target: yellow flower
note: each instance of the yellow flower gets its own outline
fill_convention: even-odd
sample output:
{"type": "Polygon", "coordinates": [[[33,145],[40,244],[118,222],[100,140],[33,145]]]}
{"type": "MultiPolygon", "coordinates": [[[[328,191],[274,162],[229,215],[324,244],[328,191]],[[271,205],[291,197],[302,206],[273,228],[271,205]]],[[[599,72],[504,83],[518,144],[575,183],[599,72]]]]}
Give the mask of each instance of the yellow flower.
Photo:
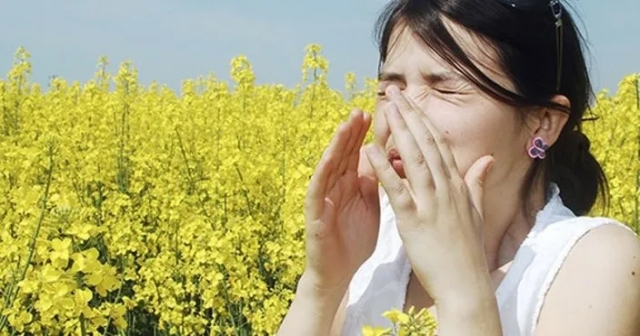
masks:
{"type": "Polygon", "coordinates": [[[52,251],[50,254],[50,259],[52,264],[58,268],[64,268],[67,266],[69,259],[69,252],[71,245],[71,240],[67,238],[61,240],[56,238],[51,241],[51,245],[52,251]]]}
{"type": "Polygon", "coordinates": [[[99,255],[99,251],[95,248],[90,248],[90,249],[83,251],[79,253],[74,253],[71,257],[74,262],[70,270],[75,273],[80,272],[91,273],[97,270],[101,267],[101,263],[98,259],[99,255]]]}
{"type": "Polygon", "coordinates": [[[392,330],[389,328],[374,327],[368,326],[364,326],[362,330],[362,335],[365,336],[387,336],[391,335],[392,330]]]}
{"type": "Polygon", "coordinates": [[[97,291],[102,297],[106,297],[107,293],[108,292],[116,289],[120,287],[120,282],[116,276],[116,270],[112,266],[100,264],[100,267],[92,269],[88,273],[84,278],[87,284],[94,286],[97,291]]]}
{"type": "Polygon", "coordinates": [[[366,326],[363,328],[363,332],[373,333],[374,332],[388,332],[383,335],[402,336],[433,336],[437,328],[437,324],[433,316],[429,313],[427,309],[422,309],[416,314],[414,307],[410,307],[407,313],[397,309],[392,309],[383,313],[383,317],[387,318],[393,325],[393,329],[385,329],[378,327],[370,326],[366,326]]]}
{"type": "MultiPolygon", "coordinates": [[[[46,90],[31,81],[30,55],[22,48],[15,54],[14,65],[0,82],[0,111],[4,111],[0,139],[0,227],[0,263],[0,287],[7,289],[7,303],[0,321],[0,330],[10,325],[20,334],[78,335],[83,328],[87,335],[103,334],[105,330],[125,334],[257,334],[274,334],[295,295],[296,283],[304,270],[304,200],[309,180],[336,127],[355,106],[372,113],[377,101],[377,79],[357,80],[351,72],[345,76],[346,96],[328,85],[329,64],[320,45],[309,45],[303,59],[299,84],[292,86],[258,84],[251,63],[242,55],[231,61],[231,84],[212,75],[184,80],[177,91],[159,83],[142,86],[132,62],[117,64],[111,74],[107,58],[100,58],[95,76],[85,83],[69,82],[62,78],[52,78],[46,90]],[[40,228],[33,251],[28,250],[36,228],[40,228]]],[[[616,93],[600,92],[592,112],[601,119],[584,125],[594,151],[610,179],[612,208],[609,215],[631,225],[638,224],[640,190],[637,179],[640,164],[638,74],[623,77],[616,93]]],[[[393,328],[363,327],[366,335],[432,335],[437,323],[426,311],[404,313],[396,310],[385,313],[393,328]]]]}
{"type": "Polygon", "coordinates": [[[383,312],[383,316],[388,319],[394,324],[403,324],[408,323],[410,318],[408,315],[397,309],[393,309],[384,313],[383,312]]]}
{"type": "Polygon", "coordinates": [[[9,322],[13,328],[20,332],[24,332],[25,325],[30,324],[33,319],[33,315],[30,313],[26,311],[22,311],[15,315],[10,315],[9,320],[9,322]]]}

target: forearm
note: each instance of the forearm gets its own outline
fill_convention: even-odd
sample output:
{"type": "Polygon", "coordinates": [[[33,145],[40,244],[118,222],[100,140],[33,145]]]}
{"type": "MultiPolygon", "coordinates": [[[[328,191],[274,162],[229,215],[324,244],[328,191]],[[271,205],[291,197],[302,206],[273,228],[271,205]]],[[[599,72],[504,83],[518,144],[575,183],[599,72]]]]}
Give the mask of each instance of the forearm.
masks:
{"type": "Polygon", "coordinates": [[[457,295],[444,298],[437,304],[438,326],[438,336],[445,336],[475,335],[482,336],[503,336],[501,326],[499,312],[495,295],[490,285],[482,288],[475,287],[474,293],[468,294],[458,293],[457,295]]]}
{"type": "Polygon", "coordinates": [[[298,285],[295,297],[278,331],[277,336],[299,335],[322,336],[329,335],[330,329],[345,292],[347,288],[338,288],[327,291],[319,291],[312,286],[303,275],[298,285]]]}

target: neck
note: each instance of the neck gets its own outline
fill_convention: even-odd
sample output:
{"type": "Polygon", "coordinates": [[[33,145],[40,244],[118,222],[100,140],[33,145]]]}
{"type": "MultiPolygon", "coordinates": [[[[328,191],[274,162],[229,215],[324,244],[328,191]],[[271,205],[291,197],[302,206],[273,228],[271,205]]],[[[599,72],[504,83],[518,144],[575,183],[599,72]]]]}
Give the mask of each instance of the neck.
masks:
{"type": "Polygon", "coordinates": [[[488,186],[484,206],[484,245],[487,262],[490,271],[494,271],[512,260],[519,247],[527,236],[535,222],[535,214],[545,206],[544,188],[541,183],[536,184],[529,199],[522,199],[520,188],[512,188],[510,183],[504,183],[488,186]],[[530,214],[525,213],[524,202],[529,202],[530,214]]]}

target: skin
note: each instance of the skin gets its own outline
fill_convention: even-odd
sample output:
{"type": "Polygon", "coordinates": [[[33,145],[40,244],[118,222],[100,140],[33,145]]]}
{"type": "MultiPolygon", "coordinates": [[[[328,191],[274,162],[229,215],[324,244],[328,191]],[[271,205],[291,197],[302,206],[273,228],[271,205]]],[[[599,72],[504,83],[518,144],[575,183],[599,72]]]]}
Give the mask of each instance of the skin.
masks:
{"type": "MultiPolygon", "coordinates": [[[[363,147],[364,135],[371,126],[371,117],[357,110],[341,125],[324,153],[311,180],[305,206],[307,241],[307,266],[298,286],[297,294],[277,335],[338,335],[343,321],[348,284],[358,268],[374,251],[380,216],[378,182],[389,198],[397,219],[397,225],[413,270],[407,290],[406,306],[426,307],[437,313],[440,335],[502,335],[494,291],[531,227],[531,219],[523,213],[519,193],[526,171],[533,161],[526,152],[533,138],[540,135],[549,145],[555,142],[567,118],[562,112],[548,109],[532,111],[526,124],[522,123],[517,110],[492,99],[459,76],[409,31],[400,27],[393,33],[391,50],[381,72],[381,95],[376,108],[373,127],[375,142],[363,147]],[[392,148],[401,160],[393,160],[392,148]]],[[[564,263],[547,296],[538,322],[537,335],[640,335],[640,244],[635,236],[623,228],[606,226],[593,230],[577,243],[564,263]]],[[[449,22],[449,28],[469,53],[477,56],[476,62],[491,78],[508,87],[512,85],[490,58],[491,52],[482,41],[449,22]]],[[[544,202],[539,182],[530,200],[534,209],[540,209],[544,202]]],[[[569,101],[558,95],[554,100],[568,107],[569,101]]]]}
{"type": "MultiPolygon", "coordinates": [[[[509,261],[530,229],[529,221],[521,211],[520,187],[531,161],[526,152],[532,138],[536,135],[543,136],[547,142],[553,143],[567,118],[564,114],[551,112],[542,120],[532,120],[529,127],[523,125],[517,110],[492,99],[455,72],[426,47],[407,29],[397,29],[392,39],[396,46],[390,50],[388,60],[381,70],[380,91],[392,86],[400,88],[407,99],[412,100],[422,112],[423,124],[427,119],[444,135],[458,164],[459,172],[464,176],[473,163],[485,155],[493,154],[496,163],[484,183],[484,202],[482,206],[486,211],[486,222],[492,227],[485,230],[486,253],[490,269],[495,269],[509,261]],[[543,121],[546,125],[555,124],[554,130],[546,130],[540,127],[543,121]],[[506,235],[505,253],[500,256],[500,248],[506,235]],[[439,80],[438,74],[455,78],[450,80],[439,80]]],[[[388,152],[396,147],[384,111],[390,102],[386,95],[379,99],[373,128],[376,144],[388,152]]],[[[475,54],[486,54],[470,36],[451,23],[451,30],[458,31],[459,41],[475,54]]],[[[493,79],[513,90],[511,84],[492,67],[482,66],[492,61],[486,58],[481,59],[481,69],[492,75],[493,79]]],[[[542,207],[542,188],[537,188],[532,198],[536,208],[542,207]]]]}

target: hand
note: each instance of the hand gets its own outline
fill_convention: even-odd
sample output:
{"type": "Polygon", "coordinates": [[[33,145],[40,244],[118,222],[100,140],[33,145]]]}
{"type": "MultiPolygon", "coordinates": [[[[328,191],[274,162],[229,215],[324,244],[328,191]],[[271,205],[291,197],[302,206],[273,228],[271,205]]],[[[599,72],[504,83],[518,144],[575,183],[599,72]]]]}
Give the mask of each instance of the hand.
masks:
{"type": "Polygon", "coordinates": [[[435,300],[454,291],[463,290],[465,286],[475,286],[479,280],[486,282],[489,278],[483,246],[482,230],[483,224],[481,204],[483,193],[482,184],[488,170],[493,162],[493,157],[489,155],[479,158],[470,168],[464,178],[460,175],[453,155],[445,139],[423,114],[417,106],[404,97],[396,87],[390,87],[387,92],[390,99],[386,111],[393,139],[402,160],[408,183],[404,183],[388,162],[381,149],[371,146],[367,148],[367,155],[376,173],[387,193],[396,216],[398,229],[413,269],[422,285],[435,300]]]}
{"type": "Polygon", "coordinates": [[[306,198],[305,210],[307,263],[305,273],[306,284],[311,282],[313,287],[321,290],[346,289],[351,279],[362,263],[368,259],[373,252],[377,241],[380,213],[378,186],[378,181],[371,167],[361,154],[362,144],[371,123],[370,115],[354,110],[346,123],[342,123],[324,153],[311,179],[306,198]]]}

